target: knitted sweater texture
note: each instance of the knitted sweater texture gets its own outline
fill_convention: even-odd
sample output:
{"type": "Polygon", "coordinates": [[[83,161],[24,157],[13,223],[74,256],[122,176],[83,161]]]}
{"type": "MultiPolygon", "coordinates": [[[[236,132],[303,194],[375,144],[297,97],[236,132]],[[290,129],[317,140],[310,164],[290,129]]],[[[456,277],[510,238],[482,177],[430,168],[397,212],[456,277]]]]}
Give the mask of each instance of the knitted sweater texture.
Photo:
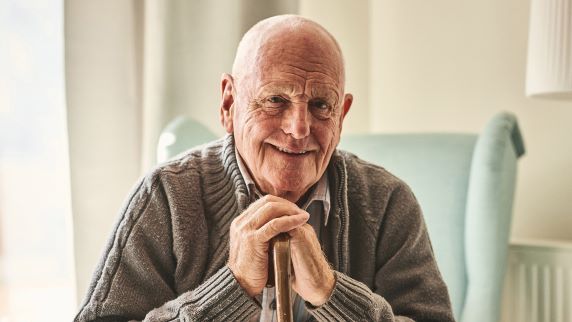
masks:
{"type": "MultiPolygon", "coordinates": [[[[232,220],[249,206],[248,192],[237,165],[233,137],[229,135],[215,142],[193,149],[181,156],[156,168],[141,180],[128,198],[75,321],[244,321],[260,310],[260,305],[244,292],[226,265],[229,248],[229,228],[232,220]]],[[[323,237],[322,249],[335,271],[336,283],[328,302],[319,307],[306,306],[316,321],[453,321],[448,292],[437,267],[419,206],[407,185],[380,167],[366,162],[349,153],[337,150],[333,155],[327,170],[331,194],[331,210],[328,225],[320,228],[323,237]]]]}

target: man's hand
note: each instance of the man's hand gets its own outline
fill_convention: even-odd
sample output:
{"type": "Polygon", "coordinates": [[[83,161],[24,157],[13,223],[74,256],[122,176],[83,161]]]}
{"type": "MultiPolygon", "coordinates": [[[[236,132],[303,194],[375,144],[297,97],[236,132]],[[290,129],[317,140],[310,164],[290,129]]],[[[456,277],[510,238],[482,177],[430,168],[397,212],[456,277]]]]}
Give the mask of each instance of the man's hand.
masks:
{"type": "Polygon", "coordinates": [[[228,266],[243,289],[252,297],[261,293],[267,282],[269,261],[268,257],[269,241],[279,233],[291,231],[305,224],[309,217],[308,213],[298,208],[296,204],[272,195],[267,195],[255,202],[231,223],[230,232],[230,249],[228,266]]]}
{"type": "Polygon", "coordinates": [[[310,303],[315,306],[319,306],[325,303],[328,299],[335,285],[335,277],[324,255],[312,225],[305,224],[289,232],[291,239],[291,256],[294,270],[292,287],[305,301],[310,303]]]}
{"type": "Polygon", "coordinates": [[[228,265],[240,284],[251,297],[261,293],[267,282],[269,261],[268,257],[269,241],[279,233],[286,232],[291,236],[291,254],[293,269],[293,276],[292,287],[304,300],[315,306],[319,306],[326,302],[335,284],[335,277],[323,254],[317,237],[313,229],[307,222],[309,214],[290,201],[271,195],[267,195],[254,203],[232,222],[230,230],[230,251],[228,265]]]}

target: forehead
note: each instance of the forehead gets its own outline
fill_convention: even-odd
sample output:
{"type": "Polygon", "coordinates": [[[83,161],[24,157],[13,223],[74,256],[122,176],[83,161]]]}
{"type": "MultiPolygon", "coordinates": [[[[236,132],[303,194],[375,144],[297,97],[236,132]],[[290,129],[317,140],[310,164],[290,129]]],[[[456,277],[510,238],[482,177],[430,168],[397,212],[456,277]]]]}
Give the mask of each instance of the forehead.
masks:
{"type": "Polygon", "coordinates": [[[253,85],[257,88],[265,87],[268,83],[276,83],[276,87],[282,88],[297,87],[305,91],[309,88],[314,91],[322,91],[329,89],[343,90],[343,65],[340,53],[332,39],[322,34],[306,32],[292,32],[272,35],[263,40],[256,53],[251,70],[255,81],[253,85]]]}

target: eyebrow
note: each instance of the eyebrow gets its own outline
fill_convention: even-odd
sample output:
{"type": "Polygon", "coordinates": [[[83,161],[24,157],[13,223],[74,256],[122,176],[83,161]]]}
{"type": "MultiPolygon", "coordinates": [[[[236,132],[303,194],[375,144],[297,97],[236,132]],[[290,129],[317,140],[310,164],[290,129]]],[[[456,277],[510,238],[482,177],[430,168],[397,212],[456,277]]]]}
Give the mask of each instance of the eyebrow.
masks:
{"type": "Polygon", "coordinates": [[[268,84],[270,85],[266,85],[261,88],[258,94],[258,96],[266,94],[279,93],[293,93],[295,90],[294,86],[290,84],[268,84]]]}
{"type": "MultiPolygon", "coordinates": [[[[275,83],[262,86],[257,95],[258,97],[270,94],[276,94],[281,93],[288,94],[292,94],[296,89],[294,85],[285,83],[275,83]]],[[[314,99],[314,97],[328,98],[334,98],[336,101],[339,97],[338,93],[330,86],[323,84],[313,84],[311,91],[311,95],[314,99]]]]}
{"type": "Polygon", "coordinates": [[[320,86],[312,88],[311,95],[314,97],[332,98],[337,99],[338,97],[338,93],[330,87],[328,86],[320,86]]]}

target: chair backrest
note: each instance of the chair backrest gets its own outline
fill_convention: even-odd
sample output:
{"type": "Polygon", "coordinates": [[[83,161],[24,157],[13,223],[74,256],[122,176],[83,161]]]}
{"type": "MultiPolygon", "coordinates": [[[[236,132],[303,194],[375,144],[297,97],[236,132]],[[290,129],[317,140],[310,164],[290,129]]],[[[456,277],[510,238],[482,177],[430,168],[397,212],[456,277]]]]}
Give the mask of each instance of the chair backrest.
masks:
{"type": "Polygon", "coordinates": [[[205,126],[199,122],[187,116],[179,116],[168,124],[161,133],[157,148],[157,162],[159,163],[163,162],[192,147],[209,142],[217,138],[217,136],[205,126]]]}
{"type": "Polygon", "coordinates": [[[455,311],[459,312],[464,301],[467,281],[465,258],[465,211],[470,169],[474,147],[477,139],[476,135],[421,134],[388,135],[380,134],[352,135],[344,136],[340,144],[340,148],[351,151],[363,159],[382,166],[406,182],[412,189],[422,208],[440,269],[448,286],[455,311]]]}
{"type": "Polygon", "coordinates": [[[498,321],[512,210],[517,158],[525,152],[515,117],[506,113],[501,113],[493,118],[481,134],[368,134],[343,136],[339,147],[352,152],[364,159],[383,166],[409,184],[422,207],[439,267],[450,292],[455,317],[459,321],[498,321]]]}

